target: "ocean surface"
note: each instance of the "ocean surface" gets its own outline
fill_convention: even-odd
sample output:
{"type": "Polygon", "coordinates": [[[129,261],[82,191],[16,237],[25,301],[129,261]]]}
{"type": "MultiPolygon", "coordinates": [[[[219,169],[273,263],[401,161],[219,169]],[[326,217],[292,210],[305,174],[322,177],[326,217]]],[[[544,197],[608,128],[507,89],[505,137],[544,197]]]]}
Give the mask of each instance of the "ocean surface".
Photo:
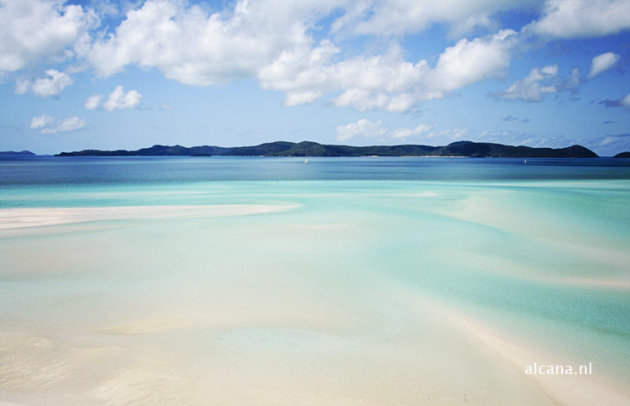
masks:
{"type": "Polygon", "coordinates": [[[610,389],[610,405],[627,399],[630,379],[630,160],[618,159],[321,158],[154,157],[43,157],[0,160],[0,401],[22,404],[317,404],[575,404],[599,399],[610,389]],[[523,369],[533,363],[593,364],[592,377],[530,378],[523,369]]]}

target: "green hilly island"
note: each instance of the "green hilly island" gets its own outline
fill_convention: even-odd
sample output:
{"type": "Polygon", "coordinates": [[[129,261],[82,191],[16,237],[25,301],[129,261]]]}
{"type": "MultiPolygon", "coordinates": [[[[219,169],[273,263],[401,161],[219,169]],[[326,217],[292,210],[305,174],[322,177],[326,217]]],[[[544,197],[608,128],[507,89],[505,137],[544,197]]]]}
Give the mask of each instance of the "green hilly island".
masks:
{"type": "Polygon", "coordinates": [[[525,146],[515,146],[491,143],[464,141],[455,142],[444,146],[434,146],[407,144],[389,146],[385,145],[365,146],[331,145],[307,141],[297,143],[282,141],[278,141],[252,146],[230,147],[204,146],[186,147],[178,145],[171,146],[155,145],[151,147],[134,150],[96,150],[92,149],[70,152],[62,152],[57,156],[253,156],[276,157],[349,157],[372,156],[422,156],[445,157],[468,157],[483,158],[487,157],[506,158],[598,158],[597,154],[583,146],[575,145],[564,148],[537,148],[525,146]]]}

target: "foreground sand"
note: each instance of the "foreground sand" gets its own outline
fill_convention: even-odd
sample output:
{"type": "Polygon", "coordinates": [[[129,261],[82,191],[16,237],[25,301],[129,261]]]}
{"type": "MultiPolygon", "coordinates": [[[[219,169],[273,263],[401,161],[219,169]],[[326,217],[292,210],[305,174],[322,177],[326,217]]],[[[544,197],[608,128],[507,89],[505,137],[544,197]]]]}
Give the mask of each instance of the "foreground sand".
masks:
{"type": "MultiPolygon", "coordinates": [[[[141,280],[134,285],[136,275],[129,275],[129,288],[123,282],[117,290],[107,287],[117,281],[114,270],[111,279],[97,279],[100,287],[83,287],[81,280],[67,279],[69,287],[86,293],[40,302],[36,295],[13,312],[5,310],[0,329],[0,405],[138,405],[142,404],[299,405],[469,405],[630,405],[630,394],[624,384],[599,373],[591,376],[530,376],[523,374],[527,363],[577,364],[583,360],[564,359],[441,300],[409,287],[385,275],[346,269],[349,283],[343,283],[338,268],[316,272],[281,258],[273,260],[285,265],[260,269],[234,266],[188,283],[187,279],[141,280]]],[[[187,206],[14,209],[0,210],[0,236],[31,238],[34,244],[43,235],[75,232],[78,223],[104,251],[97,259],[107,258],[103,226],[125,219],[158,220],[254,215],[292,211],[297,205],[229,205],[221,206],[187,206]]],[[[344,224],[294,224],[276,231],[287,239],[299,239],[297,246],[342,236],[347,231],[344,224]]],[[[77,263],[90,260],[91,256],[80,256],[82,239],[69,237],[63,242],[76,244],[64,248],[77,250],[77,263]]],[[[59,261],[75,261],[57,256],[54,247],[42,252],[59,261]]],[[[114,253],[123,249],[126,240],[109,247],[114,253]]],[[[17,285],[23,276],[5,272],[4,278],[14,278],[17,285]]],[[[30,273],[29,277],[55,277],[30,273]]],[[[250,225],[248,233],[261,231],[250,225]]],[[[219,269],[221,263],[209,261],[219,269]]]]}
{"type": "Polygon", "coordinates": [[[257,404],[264,405],[291,404],[314,405],[329,404],[406,405],[457,404],[574,405],[628,405],[630,395],[620,384],[592,376],[525,376],[523,371],[534,359],[539,363],[567,363],[535,349],[525,347],[515,339],[429,301],[415,297],[391,303],[390,316],[396,314],[397,320],[385,320],[386,314],[374,319],[382,322],[380,330],[370,330],[352,320],[325,321],[312,316],[299,320],[295,317],[271,322],[261,315],[234,314],[235,326],[223,320],[196,319],[183,315],[157,316],[100,330],[64,332],[56,331],[44,336],[5,332],[0,335],[2,362],[0,369],[0,391],[9,404],[40,405],[121,404],[257,404]]]}

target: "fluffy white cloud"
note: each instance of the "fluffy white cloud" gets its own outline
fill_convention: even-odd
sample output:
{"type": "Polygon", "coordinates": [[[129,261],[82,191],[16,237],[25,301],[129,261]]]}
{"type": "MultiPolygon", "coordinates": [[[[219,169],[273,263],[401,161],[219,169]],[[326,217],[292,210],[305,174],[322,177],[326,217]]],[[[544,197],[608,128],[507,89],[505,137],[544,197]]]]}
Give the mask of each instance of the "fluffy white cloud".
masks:
{"type": "Polygon", "coordinates": [[[539,34],[563,38],[601,36],[615,33],[630,28],[630,2],[626,0],[548,0],[545,5],[544,16],[538,21],[532,24],[528,28],[539,34]]]}
{"type": "Polygon", "coordinates": [[[130,90],[125,94],[123,87],[119,85],[115,89],[109,96],[107,100],[103,104],[103,108],[107,111],[112,111],[118,109],[134,108],[134,107],[138,106],[141,100],[142,96],[140,93],[135,90],[130,90]]]}
{"type": "Polygon", "coordinates": [[[287,1],[238,1],[233,10],[211,14],[198,5],[188,7],[185,2],[176,0],[149,0],[138,9],[128,12],[126,18],[116,29],[115,33],[102,40],[96,41],[89,55],[89,59],[99,73],[105,76],[121,71],[126,65],[133,64],[145,67],[157,67],[167,77],[185,84],[200,86],[225,83],[233,79],[255,75],[260,66],[266,65],[286,50],[310,43],[311,39],[306,33],[309,21],[322,10],[328,10],[340,2],[336,1],[317,1],[313,0],[297,2],[287,1]]]}
{"type": "MultiPolygon", "coordinates": [[[[509,64],[511,48],[516,32],[504,29],[495,35],[471,39],[463,39],[443,52],[433,69],[424,58],[416,63],[405,60],[401,47],[393,46],[385,54],[356,56],[344,60],[340,58],[341,51],[328,39],[315,43],[310,33],[318,20],[337,8],[346,11],[333,23],[334,29],[388,35],[391,26],[401,27],[401,22],[394,24],[395,16],[377,2],[365,2],[366,9],[359,3],[350,0],[300,1],[278,0],[238,1],[232,10],[212,14],[202,7],[175,0],[149,0],[138,9],[130,11],[114,33],[94,43],[87,57],[99,74],[105,76],[113,74],[132,64],[144,67],[157,67],[167,77],[185,84],[202,86],[224,83],[237,78],[256,76],[262,88],[286,92],[285,104],[291,106],[312,102],[328,94],[337,93],[332,104],[339,106],[349,106],[362,111],[373,109],[401,112],[409,111],[420,101],[443,97],[447,93],[478,81],[500,75],[509,64]]],[[[485,0],[463,2],[454,0],[438,5],[428,1],[414,2],[402,0],[392,3],[399,11],[411,8],[410,12],[400,13],[399,18],[405,19],[412,13],[415,17],[411,20],[417,27],[418,17],[427,24],[432,21],[462,22],[471,7],[482,15],[510,6],[508,1],[496,2],[485,0]]]]}
{"type": "Polygon", "coordinates": [[[88,98],[84,104],[84,108],[88,110],[92,110],[97,109],[100,105],[103,95],[99,94],[98,94],[88,97],[88,98]]]}
{"type": "Polygon", "coordinates": [[[44,97],[55,95],[61,92],[64,88],[73,84],[73,81],[70,76],[65,73],[52,69],[48,69],[45,77],[36,79],[32,85],[32,89],[35,94],[44,97]]]}
{"type": "Polygon", "coordinates": [[[277,90],[286,92],[285,104],[293,105],[311,102],[329,92],[343,91],[333,102],[338,106],[352,106],[359,110],[365,110],[377,108],[392,111],[407,111],[413,104],[416,99],[404,95],[407,89],[411,89],[428,67],[425,60],[415,64],[403,60],[401,49],[393,48],[388,54],[366,57],[357,57],[337,62],[333,59],[340,50],[327,40],[312,48],[305,46],[290,52],[285,52],[269,65],[260,70],[258,76],[261,86],[265,89],[277,90]]]}
{"type": "Polygon", "coordinates": [[[589,78],[592,78],[609,69],[615,65],[619,61],[620,57],[619,55],[612,52],[608,52],[599,55],[593,58],[590,69],[589,78]]]}
{"type": "Polygon", "coordinates": [[[427,133],[434,127],[426,124],[421,124],[413,128],[401,128],[393,130],[388,130],[382,126],[382,121],[373,122],[366,119],[361,119],[356,122],[345,125],[337,126],[336,131],[338,141],[343,142],[358,137],[386,139],[403,140],[409,137],[427,133]]]}
{"type": "Polygon", "coordinates": [[[557,64],[551,66],[547,66],[541,69],[537,68],[532,69],[527,77],[521,80],[516,81],[508,88],[496,94],[497,97],[510,100],[539,101],[543,101],[545,93],[553,93],[558,90],[550,83],[557,76],[558,68],[557,64]]]}
{"type": "Polygon", "coordinates": [[[79,5],[65,5],[59,0],[2,0],[0,4],[0,71],[13,72],[22,69],[31,63],[46,58],[64,59],[71,55],[75,49],[88,39],[87,29],[93,22],[95,17],[92,13],[86,12],[79,5]]]}
{"type": "Polygon", "coordinates": [[[69,117],[60,121],[53,117],[48,115],[42,115],[31,118],[30,129],[40,129],[40,133],[55,133],[72,131],[77,130],[85,126],[86,121],[76,116],[69,117]]]}
{"type": "Polygon", "coordinates": [[[76,116],[72,116],[61,121],[56,127],[52,128],[46,128],[41,131],[44,133],[52,133],[72,131],[77,130],[85,126],[86,122],[82,119],[76,116]]]}
{"type": "Polygon", "coordinates": [[[626,108],[630,109],[630,93],[623,98],[619,102],[621,106],[626,108]]]}
{"type": "Polygon", "coordinates": [[[333,64],[320,71],[320,74],[326,74],[330,79],[332,90],[343,92],[332,101],[337,106],[350,106],[360,111],[375,109],[402,112],[410,110],[420,99],[430,98],[423,83],[430,73],[430,67],[426,61],[422,60],[414,64],[404,60],[400,49],[396,48],[386,54],[368,57],[359,57],[333,64]]]}
{"type": "Polygon", "coordinates": [[[73,81],[71,77],[65,73],[52,69],[46,70],[45,77],[39,78],[32,82],[28,80],[18,80],[16,83],[16,87],[15,92],[18,94],[23,94],[30,90],[35,94],[42,97],[46,97],[59,94],[64,88],[73,84],[73,81]]]}
{"type": "Polygon", "coordinates": [[[558,77],[558,65],[551,65],[540,68],[535,68],[531,70],[527,77],[521,80],[517,80],[507,89],[493,93],[494,97],[507,100],[519,100],[531,102],[539,102],[543,100],[547,94],[571,90],[580,84],[580,73],[578,69],[574,68],[569,76],[565,78],[558,77]]]}
{"type": "Polygon", "coordinates": [[[142,96],[137,90],[130,90],[125,93],[123,86],[118,85],[109,95],[106,100],[102,102],[104,96],[100,94],[90,96],[84,103],[84,109],[93,110],[101,107],[105,110],[110,112],[114,110],[132,108],[137,107],[140,103],[142,96]]]}
{"type": "Polygon", "coordinates": [[[373,56],[361,56],[339,61],[333,59],[340,50],[328,41],[323,41],[315,48],[302,47],[291,52],[285,52],[272,63],[260,70],[258,77],[262,88],[286,92],[285,104],[292,105],[312,101],[330,92],[342,92],[332,102],[337,106],[350,106],[361,111],[373,109],[401,112],[409,111],[420,101],[440,98],[450,92],[481,80],[501,75],[509,63],[515,33],[509,29],[490,36],[470,40],[464,39],[445,49],[434,68],[424,59],[414,63],[405,61],[401,47],[392,47],[386,54],[373,56]]]}
{"type": "MultiPolygon", "coordinates": [[[[376,0],[300,0],[238,0],[230,7],[210,13],[211,6],[194,4],[185,0],[128,0],[121,2],[103,0],[91,2],[89,11],[77,5],[67,5],[63,0],[2,0],[0,11],[0,71],[14,71],[24,68],[29,62],[46,57],[65,59],[75,56],[85,57],[100,76],[109,76],[122,70],[129,65],[159,68],[167,77],[185,84],[202,86],[228,82],[236,78],[256,76],[260,70],[286,53],[293,54],[303,49],[310,49],[313,43],[312,32],[319,30],[320,19],[333,17],[332,30],[360,34],[389,35],[420,31],[435,22],[448,22],[456,32],[480,25],[491,25],[489,16],[497,12],[540,0],[520,0],[516,3],[508,0],[446,0],[439,2],[428,0],[393,0],[385,4],[376,0]],[[96,33],[91,39],[87,29],[97,27],[96,11],[103,17],[126,14],[124,20],[110,34],[96,33]]],[[[287,95],[288,101],[296,105],[319,98],[318,92],[310,90],[287,95]]]]}
{"type": "Polygon", "coordinates": [[[47,115],[40,115],[42,116],[37,116],[33,117],[30,124],[30,128],[32,129],[36,129],[45,127],[53,123],[55,119],[51,116],[47,115]]]}
{"type": "MultiPolygon", "coordinates": [[[[503,75],[509,66],[513,50],[521,34],[511,30],[498,30],[497,13],[508,10],[542,11],[542,17],[524,31],[558,37],[602,35],[629,28],[630,2],[626,0],[399,0],[300,0],[235,0],[227,6],[200,4],[186,0],[98,0],[89,4],[103,16],[125,17],[120,24],[108,31],[104,27],[91,38],[87,30],[95,27],[95,12],[58,0],[0,0],[0,73],[24,69],[32,62],[45,58],[90,64],[99,76],[113,75],[130,65],[158,69],[167,77],[188,85],[203,86],[226,83],[237,78],[257,77],[261,88],[284,92],[286,105],[295,106],[327,97],[333,105],[365,111],[375,109],[396,112],[408,112],[424,101],[440,98],[474,83],[503,75]],[[472,28],[485,27],[496,34],[461,39],[431,58],[411,60],[397,42],[402,36],[429,28],[436,23],[445,23],[452,33],[476,32],[472,28]],[[354,43],[353,36],[372,35],[378,39],[371,54],[356,54],[341,47],[354,43]]],[[[572,80],[579,82],[579,72],[575,70],[570,78],[563,79],[539,69],[502,92],[503,98],[538,101],[546,94],[568,89],[572,80]]],[[[42,96],[57,94],[73,81],[66,73],[49,70],[46,77],[31,81],[20,80],[16,84],[16,93],[31,91],[42,96]]],[[[141,93],[116,88],[111,95],[93,95],[84,104],[86,109],[101,108],[108,111],[138,106],[141,93]]],[[[608,53],[594,58],[589,77],[594,77],[614,65],[616,54],[608,53]]]]}
{"type": "Polygon", "coordinates": [[[514,44],[516,32],[509,30],[503,30],[494,35],[472,40],[462,39],[455,45],[446,49],[440,56],[430,82],[438,93],[442,93],[458,89],[487,78],[500,76],[509,65],[511,48],[514,44]]]}
{"type": "Polygon", "coordinates": [[[331,81],[329,66],[332,59],[340,50],[329,41],[325,40],[312,49],[308,43],[291,51],[282,52],[275,60],[260,70],[258,76],[261,86],[265,89],[277,90],[287,92],[286,105],[294,105],[312,102],[334,87],[331,81]]]}

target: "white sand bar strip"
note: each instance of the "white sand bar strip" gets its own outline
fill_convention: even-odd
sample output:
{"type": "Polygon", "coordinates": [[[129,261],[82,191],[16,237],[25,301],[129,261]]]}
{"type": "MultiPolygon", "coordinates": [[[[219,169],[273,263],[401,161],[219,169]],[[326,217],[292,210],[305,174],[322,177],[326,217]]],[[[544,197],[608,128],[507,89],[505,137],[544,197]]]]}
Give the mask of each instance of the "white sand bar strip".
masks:
{"type": "Polygon", "coordinates": [[[18,208],[0,209],[0,230],[29,227],[35,227],[84,222],[135,219],[168,218],[224,217],[273,213],[285,211],[298,207],[294,204],[274,205],[248,204],[235,204],[233,205],[196,205],[186,206],[182,205],[170,206],[134,206],[100,207],[45,208],[18,208]]]}

